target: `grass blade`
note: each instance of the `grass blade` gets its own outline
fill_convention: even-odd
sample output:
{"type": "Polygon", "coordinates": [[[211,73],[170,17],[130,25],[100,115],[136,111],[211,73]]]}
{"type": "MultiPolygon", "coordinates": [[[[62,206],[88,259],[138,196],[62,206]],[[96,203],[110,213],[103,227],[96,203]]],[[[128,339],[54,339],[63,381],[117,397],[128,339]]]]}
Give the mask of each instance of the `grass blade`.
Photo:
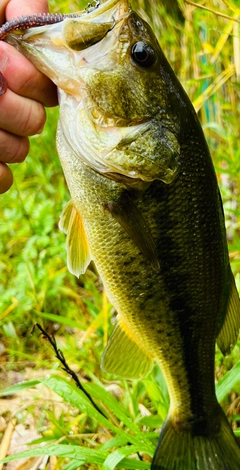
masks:
{"type": "MultiPolygon", "coordinates": [[[[112,470],[116,468],[117,465],[119,468],[119,463],[125,459],[125,457],[136,453],[144,450],[139,446],[128,446],[126,447],[117,449],[117,450],[108,456],[103,465],[102,470],[112,470]]],[[[138,465],[141,462],[137,462],[138,465]]],[[[147,465],[145,468],[149,468],[147,465]]]]}
{"type": "Polygon", "coordinates": [[[239,360],[230,371],[226,373],[224,377],[220,380],[219,381],[216,386],[216,392],[218,400],[220,403],[224,399],[229,392],[233,389],[235,385],[240,383],[240,360],[239,360]]]}

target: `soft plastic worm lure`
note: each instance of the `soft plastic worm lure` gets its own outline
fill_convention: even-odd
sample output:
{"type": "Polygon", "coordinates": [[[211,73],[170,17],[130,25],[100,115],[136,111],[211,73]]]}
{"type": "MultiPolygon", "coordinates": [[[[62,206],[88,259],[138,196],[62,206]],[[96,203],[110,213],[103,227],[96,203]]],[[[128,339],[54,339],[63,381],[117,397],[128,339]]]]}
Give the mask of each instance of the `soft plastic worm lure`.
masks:
{"type": "MultiPolygon", "coordinates": [[[[58,14],[45,14],[27,15],[20,17],[15,18],[10,21],[3,24],[0,30],[0,40],[5,40],[6,36],[17,30],[26,30],[30,28],[40,26],[57,23],[62,21],[66,18],[75,18],[81,16],[78,14],[62,14],[56,13],[58,14]]],[[[5,78],[0,71],[0,96],[6,92],[7,88],[7,82],[5,78]]]]}

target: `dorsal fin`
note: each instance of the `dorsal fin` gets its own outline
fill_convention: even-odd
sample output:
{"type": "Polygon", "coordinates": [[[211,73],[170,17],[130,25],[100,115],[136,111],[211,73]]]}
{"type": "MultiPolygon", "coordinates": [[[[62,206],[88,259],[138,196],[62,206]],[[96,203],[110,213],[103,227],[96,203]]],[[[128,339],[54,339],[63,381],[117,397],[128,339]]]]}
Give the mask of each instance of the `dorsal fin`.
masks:
{"type": "Polygon", "coordinates": [[[240,301],[235,282],[234,276],[231,271],[230,275],[231,277],[231,285],[229,299],[228,303],[227,312],[222,328],[219,334],[217,339],[217,343],[221,351],[224,355],[229,354],[235,345],[237,341],[240,327],[240,301]]]}
{"type": "Polygon", "coordinates": [[[66,244],[67,252],[67,262],[68,268],[70,272],[78,277],[85,272],[91,260],[90,252],[86,234],[81,217],[74,204],[71,200],[64,209],[61,215],[59,223],[59,227],[63,232],[67,234],[66,244]]]}
{"type": "Polygon", "coordinates": [[[145,351],[136,343],[135,339],[130,330],[124,322],[120,321],[115,327],[106,347],[102,358],[101,367],[105,372],[117,375],[121,377],[135,379],[144,377],[151,371],[153,364],[153,359],[147,355],[145,351]]]}

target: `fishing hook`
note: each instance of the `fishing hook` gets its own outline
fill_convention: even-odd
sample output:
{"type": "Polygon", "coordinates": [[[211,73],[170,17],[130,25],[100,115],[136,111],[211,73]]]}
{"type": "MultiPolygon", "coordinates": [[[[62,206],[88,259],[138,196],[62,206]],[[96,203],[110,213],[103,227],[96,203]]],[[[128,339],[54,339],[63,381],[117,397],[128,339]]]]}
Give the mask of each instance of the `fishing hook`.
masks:
{"type": "Polygon", "coordinates": [[[86,12],[89,13],[92,11],[93,11],[98,8],[99,8],[101,2],[98,0],[93,0],[92,2],[88,3],[87,7],[85,9],[86,12]]]}

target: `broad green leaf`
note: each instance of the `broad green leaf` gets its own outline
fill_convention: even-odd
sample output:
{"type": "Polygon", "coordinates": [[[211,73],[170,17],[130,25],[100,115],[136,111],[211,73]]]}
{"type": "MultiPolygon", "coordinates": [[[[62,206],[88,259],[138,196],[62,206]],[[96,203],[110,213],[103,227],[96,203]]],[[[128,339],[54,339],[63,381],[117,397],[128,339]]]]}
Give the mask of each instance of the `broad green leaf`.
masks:
{"type": "Polygon", "coordinates": [[[226,373],[224,377],[220,380],[219,381],[216,386],[216,392],[218,401],[221,402],[226,396],[234,387],[238,382],[239,385],[240,381],[240,360],[239,360],[230,371],[226,373]]]}
{"type": "Polygon", "coordinates": [[[155,402],[162,402],[164,399],[161,388],[155,383],[152,380],[144,379],[142,381],[144,384],[146,388],[146,390],[151,400],[155,402]]]}
{"type": "Polygon", "coordinates": [[[43,318],[50,320],[55,323],[57,323],[82,330],[86,329],[85,328],[84,326],[77,322],[66,317],[58,315],[48,313],[40,312],[35,311],[36,315],[37,314],[43,318]]]}
{"type": "MultiPolygon", "coordinates": [[[[161,417],[158,415],[151,415],[149,416],[145,416],[141,418],[138,420],[138,424],[142,426],[147,426],[153,428],[159,428],[161,427],[163,423],[161,417]]],[[[157,437],[157,434],[156,435],[157,437]]]]}
{"type": "Polygon", "coordinates": [[[25,389],[33,387],[39,384],[40,382],[40,380],[36,379],[37,380],[26,381],[18,383],[15,385],[11,386],[6,389],[2,391],[0,391],[0,396],[4,396],[14,394],[25,389]]]}
{"type": "Polygon", "coordinates": [[[2,462],[7,462],[18,459],[27,457],[46,456],[44,455],[59,456],[76,460],[80,460],[80,464],[86,463],[86,462],[90,463],[101,464],[104,460],[106,458],[106,454],[95,450],[79,446],[58,445],[54,444],[49,446],[35,448],[12,455],[4,459],[2,462]]]}
{"type": "Polygon", "coordinates": [[[84,461],[80,462],[82,461],[71,460],[69,463],[64,466],[64,470],[76,470],[80,468],[80,464],[84,464],[86,462],[84,461]]]}
{"type": "MultiPolygon", "coordinates": [[[[143,451],[143,449],[139,446],[128,446],[126,447],[117,449],[117,450],[108,456],[103,465],[102,470],[112,470],[119,466],[119,463],[127,456],[135,454],[135,453],[143,451]]],[[[150,468],[146,466],[145,468],[150,468]]]]}
{"type": "Polygon", "coordinates": [[[118,447],[127,445],[128,442],[127,435],[126,438],[120,437],[118,436],[111,439],[110,439],[101,446],[101,450],[106,451],[114,447],[118,447]]]}
{"type": "Polygon", "coordinates": [[[170,408],[164,403],[160,403],[156,406],[158,414],[161,420],[161,425],[164,422],[167,417],[168,412],[168,408],[170,408]]]}

